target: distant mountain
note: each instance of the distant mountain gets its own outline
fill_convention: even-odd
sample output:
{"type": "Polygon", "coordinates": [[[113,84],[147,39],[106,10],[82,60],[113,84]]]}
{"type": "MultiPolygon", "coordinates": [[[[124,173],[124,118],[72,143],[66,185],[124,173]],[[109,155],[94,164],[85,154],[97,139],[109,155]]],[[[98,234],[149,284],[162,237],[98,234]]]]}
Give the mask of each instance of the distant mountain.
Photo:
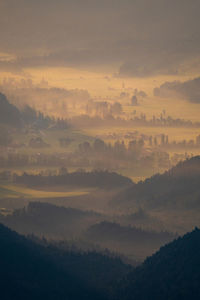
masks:
{"type": "Polygon", "coordinates": [[[17,107],[11,104],[10,104],[8,100],[4,94],[0,93],[0,124],[5,124],[15,126],[20,126],[21,124],[21,114],[17,107]]]}
{"type": "Polygon", "coordinates": [[[18,300],[33,300],[37,299],[60,300],[102,300],[106,299],[105,295],[105,291],[110,285],[121,277],[127,274],[131,267],[123,264],[119,258],[112,258],[96,253],[80,253],[66,252],[52,246],[42,246],[20,235],[1,225],[0,226],[0,281],[1,299],[5,300],[9,300],[13,299],[18,300]]]}
{"type": "Polygon", "coordinates": [[[191,232],[163,247],[158,252],[148,259],[140,266],[133,271],[129,273],[127,277],[120,282],[117,287],[115,300],[161,300],[199,300],[200,298],[200,230],[196,228],[195,230],[191,232]]]}
{"type": "Polygon", "coordinates": [[[157,174],[149,178],[144,181],[132,186],[121,192],[113,199],[112,204],[118,205],[124,208],[129,208],[136,205],[143,207],[150,208],[159,208],[163,207],[168,208],[180,208],[193,209],[200,208],[200,156],[197,156],[179,163],[174,167],[168,171],[163,174],[157,174]]]}
{"type": "Polygon", "coordinates": [[[176,235],[166,232],[159,232],[143,230],[138,228],[127,226],[121,226],[121,224],[105,221],[93,225],[89,228],[85,234],[85,238],[89,241],[100,245],[113,251],[119,251],[124,254],[128,255],[130,258],[135,259],[139,261],[150,255],[160,248],[163,245],[174,239],[176,235]]]}

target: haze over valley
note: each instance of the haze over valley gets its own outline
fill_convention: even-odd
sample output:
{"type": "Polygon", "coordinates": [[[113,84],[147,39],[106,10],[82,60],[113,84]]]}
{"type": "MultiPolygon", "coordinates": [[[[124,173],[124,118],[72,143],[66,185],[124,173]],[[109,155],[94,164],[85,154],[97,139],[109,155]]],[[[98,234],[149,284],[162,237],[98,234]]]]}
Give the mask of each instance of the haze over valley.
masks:
{"type": "Polygon", "coordinates": [[[134,1],[124,0],[81,1],[59,0],[25,1],[1,0],[0,5],[0,172],[0,284],[3,300],[20,299],[119,300],[195,300],[200,298],[200,251],[200,111],[199,2],[150,0],[134,1]]]}

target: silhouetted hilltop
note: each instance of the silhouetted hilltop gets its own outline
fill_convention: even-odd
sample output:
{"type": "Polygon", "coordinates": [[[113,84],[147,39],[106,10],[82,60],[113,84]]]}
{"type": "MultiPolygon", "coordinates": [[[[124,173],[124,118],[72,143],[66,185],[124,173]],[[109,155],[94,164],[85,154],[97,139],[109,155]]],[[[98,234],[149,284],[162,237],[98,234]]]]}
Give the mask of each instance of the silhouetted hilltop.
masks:
{"type": "Polygon", "coordinates": [[[21,114],[17,107],[11,104],[10,104],[8,100],[4,94],[0,93],[0,124],[6,124],[14,126],[20,126],[21,122],[21,114]]]}
{"type": "Polygon", "coordinates": [[[117,196],[113,201],[116,205],[118,204],[125,207],[130,207],[134,203],[138,205],[154,208],[163,207],[195,208],[200,207],[200,156],[197,156],[179,163],[168,171],[163,174],[157,174],[147,179],[143,182],[139,182],[139,183],[121,192],[117,196]]]}
{"type": "Polygon", "coordinates": [[[67,121],[63,119],[55,119],[45,115],[39,111],[37,111],[29,106],[28,105],[24,107],[20,110],[14,105],[10,103],[6,96],[0,92],[0,124],[5,124],[7,125],[21,127],[22,125],[25,126],[30,126],[35,129],[45,129],[49,128],[54,129],[56,128],[61,130],[69,127],[69,125],[67,121]]]}
{"type": "Polygon", "coordinates": [[[115,299],[132,300],[130,299],[139,300],[181,300],[195,300],[200,299],[200,252],[200,230],[196,228],[196,229],[180,238],[161,248],[160,251],[155,254],[151,257],[146,259],[144,263],[122,280],[117,291],[115,299]]]}

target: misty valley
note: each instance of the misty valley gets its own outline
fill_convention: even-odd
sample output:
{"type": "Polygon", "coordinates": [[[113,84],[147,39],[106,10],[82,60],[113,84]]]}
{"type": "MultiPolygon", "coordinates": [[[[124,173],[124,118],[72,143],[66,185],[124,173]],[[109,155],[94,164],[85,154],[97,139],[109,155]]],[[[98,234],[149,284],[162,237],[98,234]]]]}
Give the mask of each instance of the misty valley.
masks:
{"type": "MultiPolygon", "coordinates": [[[[138,100],[147,95],[137,91],[131,99],[129,106],[119,102],[95,102],[86,98],[81,105],[74,100],[75,106],[80,105],[80,114],[71,114],[71,118],[53,115],[48,109],[42,112],[27,104],[17,105],[12,96],[10,100],[4,93],[0,93],[0,214],[1,292],[3,299],[100,299],[115,300],[200,299],[200,273],[199,269],[200,259],[200,174],[200,122],[172,118],[163,110],[160,116],[149,118],[143,113],[137,118],[135,110],[138,100]],[[133,108],[133,118],[128,116],[133,108]]],[[[67,108],[62,103],[62,110],[67,108]]],[[[122,99],[128,96],[121,95],[122,99]]]]}

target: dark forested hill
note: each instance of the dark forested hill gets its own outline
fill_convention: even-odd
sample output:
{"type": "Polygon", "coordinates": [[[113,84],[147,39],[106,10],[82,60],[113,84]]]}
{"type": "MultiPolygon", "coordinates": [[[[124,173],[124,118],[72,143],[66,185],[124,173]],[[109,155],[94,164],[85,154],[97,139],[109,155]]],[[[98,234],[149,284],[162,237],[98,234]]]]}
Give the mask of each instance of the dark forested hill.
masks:
{"type": "Polygon", "coordinates": [[[155,254],[144,262],[142,266],[138,267],[125,278],[121,282],[117,291],[115,299],[132,300],[179,300],[196,300],[200,299],[200,230],[196,228],[195,230],[191,232],[163,247],[155,254]]]}
{"type": "Polygon", "coordinates": [[[0,125],[4,124],[16,127],[29,126],[31,126],[36,129],[45,129],[51,126],[52,128],[65,129],[69,127],[69,125],[66,120],[60,119],[55,119],[45,115],[39,111],[37,111],[29,106],[25,106],[22,110],[19,110],[15,105],[11,104],[7,98],[4,94],[0,92],[0,125]]]}
{"type": "Polygon", "coordinates": [[[13,105],[9,103],[5,95],[1,93],[0,94],[0,124],[6,124],[14,126],[20,126],[21,122],[21,114],[19,110],[13,105]]]}
{"type": "Polygon", "coordinates": [[[114,204],[126,208],[130,207],[134,204],[144,207],[154,208],[165,207],[173,208],[177,207],[193,209],[200,208],[200,155],[192,158],[185,161],[181,162],[171,169],[163,174],[158,174],[151,177],[123,191],[118,194],[113,201],[114,204]]]}
{"type": "Polygon", "coordinates": [[[15,178],[16,183],[23,184],[34,187],[57,186],[61,185],[68,186],[92,187],[107,188],[114,188],[128,186],[133,185],[132,180],[127,177],[118,174],[114,172],[102,171],[80,172],[76,171],[78,172],[67,173],[63,175],[56,175],[42,176],[41,174],[35,175],[25,173],[22,175],[15,178]]]}
{"type": "Polygon", "coordinates": [[[113,281],[117,280],[122,276],[128,273],[131,267],[124,264],[117,258],[111,258],[107,256],[95,253],[80,253],[66,252],[52,246],[42,246],[20,235],[1,225],[0,226],[0,281],[1,299],[7,300],[16,299],[24,300],[41,299],[56,300],[61,299],[78,300],[82,299],[87,300],[91,299],[100,300],[105,300],[104,292],[113,281]]]}

